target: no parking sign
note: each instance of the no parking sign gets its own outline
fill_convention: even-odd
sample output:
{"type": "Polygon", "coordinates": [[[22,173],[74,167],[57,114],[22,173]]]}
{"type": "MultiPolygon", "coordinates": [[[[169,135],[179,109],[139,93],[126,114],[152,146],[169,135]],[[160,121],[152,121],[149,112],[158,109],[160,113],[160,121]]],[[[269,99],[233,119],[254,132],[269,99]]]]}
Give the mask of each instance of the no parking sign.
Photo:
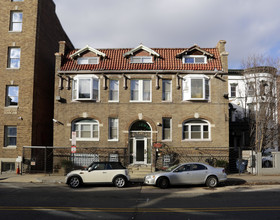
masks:
{"type": "Polygon", "coordinates": [[[71,153],[76,153],[76,146],[72,146],[71,149],[71,153]]]}

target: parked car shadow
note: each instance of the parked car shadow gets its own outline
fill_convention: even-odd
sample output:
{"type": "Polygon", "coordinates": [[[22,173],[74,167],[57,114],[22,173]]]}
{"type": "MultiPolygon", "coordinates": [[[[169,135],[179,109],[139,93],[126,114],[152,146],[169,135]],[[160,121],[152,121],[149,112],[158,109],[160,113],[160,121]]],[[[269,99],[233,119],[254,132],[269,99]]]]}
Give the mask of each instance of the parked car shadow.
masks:
{"type": "Polygon", "coordinates": [[[246,180],[239,178],[228,178],[227,181],[226,181],[222,183],[221,182],[221,186],[229,186],[242,185],[246,183],[246,180]]]}

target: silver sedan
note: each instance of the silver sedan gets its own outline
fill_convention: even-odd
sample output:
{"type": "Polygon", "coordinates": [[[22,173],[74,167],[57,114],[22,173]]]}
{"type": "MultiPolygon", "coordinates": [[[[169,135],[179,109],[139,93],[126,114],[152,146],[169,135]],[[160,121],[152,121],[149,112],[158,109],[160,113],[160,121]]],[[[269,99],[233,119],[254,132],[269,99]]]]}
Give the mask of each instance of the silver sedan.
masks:
{"type": "Polygon", "coordinates": [[[201,163],[186,163],[184,164],[176,165],[169,168],[165,171],[161,171],[149,174],[145,176],[144,183],[148,185],[153,185],[158,186],[161,188],[166,188],[170,185],[195,184],[205,184],[209,187],[217,187],[218,183],[223,182],[227,180],[227,176],[225,172],[224,168],[215,168],[209,165],[201,163]]]}

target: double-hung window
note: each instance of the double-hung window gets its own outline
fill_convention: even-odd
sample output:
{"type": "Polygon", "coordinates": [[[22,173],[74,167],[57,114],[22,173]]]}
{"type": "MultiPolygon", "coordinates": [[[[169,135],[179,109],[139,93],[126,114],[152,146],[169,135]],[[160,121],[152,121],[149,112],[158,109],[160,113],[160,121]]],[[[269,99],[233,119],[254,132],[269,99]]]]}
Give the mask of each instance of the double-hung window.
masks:
{"type": "Polygon", "coordinates": [[[21,50],[20,48],[16,48],[10,47],[8,50],[8,68],[12,68],[16,69],[20,68],[20,62],[21,50]]]}
{"type": "Polygon", "coordinates": [[[73,81],[72,90],[72,99],[75,100],[87,100],[98,101],[99,99],[99,79],[95,76],[76,76],[73,81]]]}
{"type": "Polygon", "coordinates": [[[173,139],[171,137],[171,118],[163,118],[162,121],[162,140],[169,140],[173,139]]]}
{"type": "Polygon", "coordinates": [[[99,139],[99,124],[97,120],[91,119],[84,119],[75,121],[74,122],[72,126],[72,131],[75,131],[76,133],[76,139],[82,141],[98,141],[99,139]]]}
{"type": "Polygon", "coordinates": [[[118,119],[116,118],[109,118],[109,140],[118,140],[118,119]]]}
{"type": "Polygon", "coordinates": [[[207,59],[206,56],[192,55],[186,55],[188,56],[184,56],[183,59],[183,63],[188,64],[203,64],[207,63],[207,59]]]}
{"type": "Polygon", "coordinates": [[[86,64],[99,64],[99,57],[81,57],[77,59],[77,63],[81,65],[86,64]]]}
{"type": "Polygon", "coordinates": [[[171,101],[172,99],[171,87],[172,88],[171,80],[162,80],[162,101],[171,101]]]}
{"type": "Polygon", "coordinates": [[[10,26],[9,30],[15,32],[21,32],[22,30],[22,21],[23,13],[18,11],[11,11],[10,26]]]}
{"type": "Polygon", "coordinates": [[[118,102],[119,100],[119,80],[110,80],[109,91],[109,101],[114,102],[118,102]]]}
{"type": "Polygon", "coordinates": [[[185,121],[183,124],[183,140],[210,140],[210,127],[208,122],[203,120],[188,120],[190,121],[185,121]]]}
{"type": "Polygon", "coordinates": [[[7,86],[6,89],[6,105],[4,106],[18,106],[18,101],[19,87],[17,86],[7,86]]]}
{"type": "Polygon", "coordinates": [[[201,75],[187,75],[189,76],[185,76],[182,81],[183,93],[183,101],[188,100],[209,100],[209,79],[207,76],[201,75]]]}
{"type": "Polygon", "coordinates": [[[131,96],[130,100],[133,101],[147,102],[151,101],[151,80],[131,80],[131,96]]]}
{"type": "Polygon", "coordinates": [[[230,92],[231,96],[229,97],[234,98],[236,97],[236,92],[237,84],[230,84],[230,92]]]}
{"type": "Polygon", "coordinates": [[[12,146],[16,146],[17,142],[17,127],[15,126],[7,126],[3,127],[5,128],[5,140],[4,145],[5,147],[12,146]]]}
{"type": "Polygon", "coordinates": [[[130,58],[131,63],[153,63],[152,56],[134,56],[130,58]]]}

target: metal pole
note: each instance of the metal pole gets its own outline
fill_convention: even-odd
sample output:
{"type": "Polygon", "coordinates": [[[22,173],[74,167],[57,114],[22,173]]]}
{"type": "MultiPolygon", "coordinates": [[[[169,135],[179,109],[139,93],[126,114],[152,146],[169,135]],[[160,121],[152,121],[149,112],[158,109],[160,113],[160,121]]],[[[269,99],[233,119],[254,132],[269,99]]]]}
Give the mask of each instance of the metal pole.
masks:
{"type": "Polygon", "coordinates": [[[45,173],[46,175],[46,170],[47,156],[47,145],[45,148],[45,159],[44,157],[45,161],[44,167],[45,173]]]}

